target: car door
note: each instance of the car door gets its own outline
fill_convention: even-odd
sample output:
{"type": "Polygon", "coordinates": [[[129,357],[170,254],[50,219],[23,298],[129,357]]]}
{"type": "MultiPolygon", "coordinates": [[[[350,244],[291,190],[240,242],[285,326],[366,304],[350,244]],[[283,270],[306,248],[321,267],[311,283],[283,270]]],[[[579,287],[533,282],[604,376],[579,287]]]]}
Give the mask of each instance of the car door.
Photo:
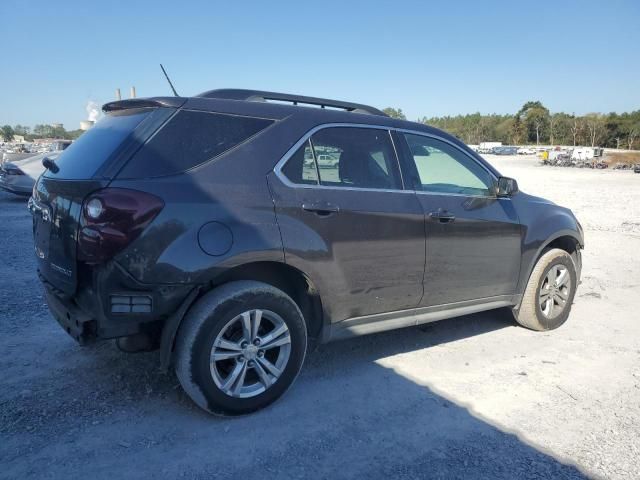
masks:
{"type": "Polygon", "coordinates": [[[388,129],[348,126],[335,126],[320,129],[309,138],[299,142],[268,177],[274,200],[278,224],[281,230],[286,262],[308,275],[320,293],[325,312],[333,322],[356,317],[416,307],[422,298],[425,254],[424,217],[422,208],[415,192],[404,190],[394,147],[388,129]]]}
{"type": "Polygon", "coordinates": [[[404,156],[403,163],[408,169],[405,178],[414,185],[425,215],[425,227],[427,243],[423,306],[432,306],[515,294],[519,273],[521,254],[521,228],[519,220],[510,198],[498,198],[495,194],[495,177],[487,168],[460,147],[449,141],[431,136],[408,133],[396,133],[397,142],[404,156]]]}

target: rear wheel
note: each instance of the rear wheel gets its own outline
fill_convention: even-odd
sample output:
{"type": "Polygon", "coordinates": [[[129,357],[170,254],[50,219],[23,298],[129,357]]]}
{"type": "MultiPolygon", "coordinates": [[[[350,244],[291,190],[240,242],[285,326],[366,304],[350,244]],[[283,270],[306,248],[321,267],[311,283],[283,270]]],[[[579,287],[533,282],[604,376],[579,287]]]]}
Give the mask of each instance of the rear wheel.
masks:
{"type": "Polygon", "coordinates": [[[251,281],[240,281],[227,284],[210,292],[197,302],[188,313],[179,331],[176,346],[176,373],[183,388],[196,404],[210,413],[232,415],[245,414],[267,406],[281,396],[293,382],[300,370],[306,353],[307,337],[305,322],[301,313],[294,301],[283,292],[267,284],[251,281]]]}
{"type": "Polygon", "coordinates": [[[551,249],[542,255],[536,264],[529,279],[521,304],[518,309],[514,309],[514,316],[517,322],[523,326],[537,331],[551,330],[559,327],[566,321],[569,316],[577,285],[577,277],[575,265],[569,253],[560,249],[551,249]]]}

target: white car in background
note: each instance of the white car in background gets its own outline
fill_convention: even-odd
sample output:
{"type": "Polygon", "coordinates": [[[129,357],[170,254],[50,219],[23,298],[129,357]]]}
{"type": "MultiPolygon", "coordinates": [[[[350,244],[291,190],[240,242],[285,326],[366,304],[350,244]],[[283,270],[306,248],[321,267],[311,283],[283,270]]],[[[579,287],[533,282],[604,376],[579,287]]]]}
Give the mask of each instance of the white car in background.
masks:
{"type": "Polygon", "coordinates": [[[42,163],[45,157],[53,160],[59,156],[61,152],[48,152],[40,154],[24,159],[0,164],[0,189],[19,195],[30,196],[34,185],[38,178],[46,170],[42,163]]]}
{"type": "Polygon", "coordinates": [[[534,155],[537,153],[535,149],[534,148],[526,147],[520,147],[519,149],[518,147],[517,154],[520,155],[534,155]]]}
{"type": "Polygon", "coordinates": [[[36,155],[32,155],[27,158],[11,161],[5,161],[0,164],[0,189],[5,190],[18,195],[30,196],[34,185],[38,178],[46,169],[43,164],[44,157],[54,160],[73,142],[65,140],[59,140],[53,144],[50,151],[36,155]]]}

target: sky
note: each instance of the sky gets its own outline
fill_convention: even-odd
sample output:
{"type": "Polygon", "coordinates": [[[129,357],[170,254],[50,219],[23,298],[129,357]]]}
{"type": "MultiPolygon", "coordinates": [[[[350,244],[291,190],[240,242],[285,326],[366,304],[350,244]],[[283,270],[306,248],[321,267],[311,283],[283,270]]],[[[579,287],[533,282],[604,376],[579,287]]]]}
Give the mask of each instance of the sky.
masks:
{"type": "Polygon", "coordinates": [[[91,101],[101,104],[113,100],[118,86],[126,99],[132,85],[140,96],[172,95],[158,65],[163,62],[179,94],[186,96],[217,88],[249,88],[347,100],[383,108],[389,106],[402,109],[409,119],[469,113],[515,113],[527,100],[539,100],[551,110],[579,114],[640,109],[640,1],[632,0],[446,1],[278,1],[262,2],[226,1],[48,1],[0,0],[0,44],[4,53],[0,61],[0,124],[63,123],[68,130],[78,128],[80,121],[87,118],[86,105],[91,101]]]}

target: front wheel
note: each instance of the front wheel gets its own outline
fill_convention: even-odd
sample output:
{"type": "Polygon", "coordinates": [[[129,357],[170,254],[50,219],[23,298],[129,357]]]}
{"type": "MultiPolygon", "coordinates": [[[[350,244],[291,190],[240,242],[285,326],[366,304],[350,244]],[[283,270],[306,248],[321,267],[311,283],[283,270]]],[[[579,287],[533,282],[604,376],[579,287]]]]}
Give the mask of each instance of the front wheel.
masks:
{"type": "Polygon", "coordinates": [[[519,308],[513,310],[516,321],[523,326],[537,331],[551,330],[557,328],[567,321],[577,287],[577,275],[575,265],[569,253],[560,249],[551,249],[542,255],[536,264],[531,274],[519,308]]]}
{"type": "Polygon", "coordinates": [[[203,296],[188,312],[179,330],[176,345],[176,373],[183,388],[195,403],[210,413],[225,415],[236,415],[249,413],[265,407],[280,397],[292,384],[300,370],[306,354],[307,334],[304,319],[296,303],[285,293],[267,284],[253,281],[236,281],[219,287],[203,296]]]}

